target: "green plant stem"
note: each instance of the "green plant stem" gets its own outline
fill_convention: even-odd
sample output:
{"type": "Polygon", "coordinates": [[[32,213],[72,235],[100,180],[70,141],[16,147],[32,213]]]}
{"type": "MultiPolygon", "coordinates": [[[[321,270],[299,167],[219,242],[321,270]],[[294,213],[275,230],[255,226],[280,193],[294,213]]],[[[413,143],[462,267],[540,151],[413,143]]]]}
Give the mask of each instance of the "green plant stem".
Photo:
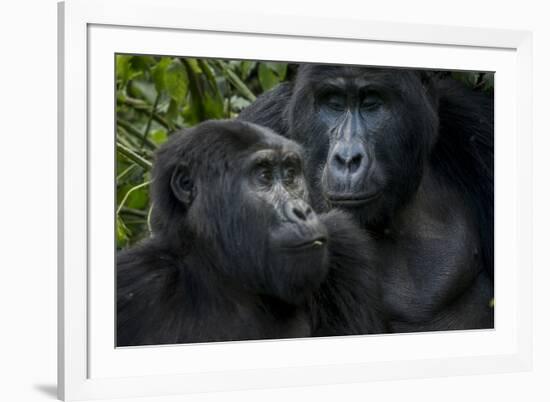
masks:
{"type": "Polygon", "coordinates": [[[125,195],[121,201],[117,209],[116,214],[117,215],[119,215],[130,194],[135,191],[147,186],[152,182],[150,180],[133,187],[127,191],[125,195]]]}
{"type": "Polygon", "coordinates": [[[148,161],[136,153],[117,141],[116,145],[117,151],[131,161],[142,167],[147,170],[150,170],[152,167],[152,163],[148,161]]]}
{"type": "Polygon", "coordinates": [[[147,212],[140,210],[132,208],[127,207],[123,207],[120,211],[122,214],[126,214],[138,217],[145,218],[148,216],[147,212]]]}
{"type": "Polygon", "coordinates": [[[200,87],[197,75],[194,70],[188,59],[184,58],[179,58],[185,67],[189,80],[189,89],[192,95],[195,99],[195,103],[197,110],[197,115],[198,121],[204,121],[206,115],[202,101],[197,101],[205,98],[200,87]]]}
{"type": "MultiPolygon", "coordinates": [[[[135,110],[141,113],[150,113],[152,108],[149,104],[142,100],[127,96],[120,100],[119,98],[119,102],[134,109],[135,110]]],[[[175,122],[169,122],[163,117],[159,114],[155,112],[153,115],[153,119],[168,130],[171,131],[178,128],[183,127],[175,122]]]]}
{"type": "Polygon", "coordinates": [[[131,170],[137,166],[138,165],[132,164],[120,173],[116,178],[117,181],[121,180],[124,176],[126,176],[131,170]]]}
{"type": "MultiPolygon", "coordinates": [[[[140,140],[144,139],[143,138],[143,134],[129,123],[119,118],[117,120],[117,125],[118,125],[124,129],[125,129],[127,133],[135,137],[140,140]]],[[[151,141],[147,139],[145,139],[144,144],[151,149],[156,149],[156,145],[151,141]]]]}
{"type": "Polygon", "coordinates": [[[152,121],[153,121],[157,106],[161,96],[160,95],[160,91],[156,96],[154,104],[151,110],[150,116],[147,123],[146,127],[144,131],[141,146],[142,150],[143,149],[145,145],[146,140],[151,127],[152,121]]]}
{"type": "Polygon", "coordinates": [[[252,93],[239,77],[221,60],[216,60],[214,61],[225,74],[228,80],[242,96],[252,102],[256,100],[256,96],[252,93]]]}

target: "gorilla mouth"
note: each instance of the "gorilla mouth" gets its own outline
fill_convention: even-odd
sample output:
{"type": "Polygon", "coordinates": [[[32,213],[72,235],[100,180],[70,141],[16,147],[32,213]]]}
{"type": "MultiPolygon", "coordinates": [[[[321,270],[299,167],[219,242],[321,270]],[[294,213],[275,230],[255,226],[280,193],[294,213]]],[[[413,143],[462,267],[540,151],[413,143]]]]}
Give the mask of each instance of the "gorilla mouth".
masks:
{"type": "Polygon", "coordinates": [[[325,237],[317,237],[315,238],[290,244],[286,244],[279,246],[283,249],[291,251],[299,251],[313,249],[321,248],[326,244],[327,240],[325,237]]]}
{"type": "Polygon", "coordinates": [[[344,193],[340,194],[330,193],[327,194],[327,198],[330,203],[334,205],[347,206],[359,206],[365,204],[374,200],[380,196],[381,191],[373,193],[364,193],[356,194],[344,193]]]}

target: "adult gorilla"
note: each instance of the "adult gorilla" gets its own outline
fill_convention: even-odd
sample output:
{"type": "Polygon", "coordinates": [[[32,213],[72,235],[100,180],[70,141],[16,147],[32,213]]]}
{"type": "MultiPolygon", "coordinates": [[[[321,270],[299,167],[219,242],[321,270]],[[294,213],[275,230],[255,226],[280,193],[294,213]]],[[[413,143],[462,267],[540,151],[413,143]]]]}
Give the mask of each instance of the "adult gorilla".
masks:
{"type": "Polygon", "coordinates": [[[350,211],[362,226],[375,234],[376,249],[382,257],[381,282],[384,308],[390,319],[392,332],[451,329],[488,328],[493,326],[493,279],[493,102],[488,96],[467,89],[455,81],[432,73],[406,70],[317,65],[301,65],[294,81],[283,84],[262,96],[238,117],[267,126],[303,145],[306,152],[306,176],[312,188],[312,204],[317,211],[338,207],[350,211]]]}
{"type": "Polygon", "coordinates": [[[154,205],[153,237],[117,256],[117,346],[175,343],[353,334],[381,331],[381,322],[369,297],[375,294],[375,283],[363,274],[368,263],[368,248],[361,231],[346,214],[335,212],[318,216],[307,203],[308,191],[302,171],[301,149],[297,144],[251,123],[223,121],[205,123],[182,133],[174,134],[157,155],[152,192],[154,205]]]}

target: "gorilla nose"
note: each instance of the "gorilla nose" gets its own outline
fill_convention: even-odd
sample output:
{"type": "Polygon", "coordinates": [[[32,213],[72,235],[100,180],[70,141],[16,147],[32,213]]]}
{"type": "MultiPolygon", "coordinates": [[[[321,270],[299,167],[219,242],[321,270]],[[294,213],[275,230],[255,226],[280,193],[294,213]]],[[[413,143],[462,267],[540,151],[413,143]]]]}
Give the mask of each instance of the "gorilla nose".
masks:
{"type": "Polygon", "coordinates": [[[291,221],[295,223],[302,223],[314,220],[316,216],[314,212],[310,206],[305,202],[301,200],[290,200],[285,205],[285,214],[287,218],[291,221]]]}
{"type": "Polygon", "coordinates": [[[334,149],[330,163],[333,173],[335,173],[339,176],[343,175],[345,176],[352,175],[359,171],[366,158],[365,152],[363,151],[362,147],[355,145],[349,146],[338,146],[334,149]]]}

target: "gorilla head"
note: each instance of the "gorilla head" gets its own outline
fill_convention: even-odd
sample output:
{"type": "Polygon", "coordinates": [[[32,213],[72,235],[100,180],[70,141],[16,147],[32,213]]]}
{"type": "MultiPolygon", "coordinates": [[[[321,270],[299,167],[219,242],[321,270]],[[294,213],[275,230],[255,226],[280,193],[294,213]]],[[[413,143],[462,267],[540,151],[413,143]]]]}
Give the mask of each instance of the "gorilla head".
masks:
{"type": "Polygon", "coordinates": [[[302,150],[297,144],[275,134],[268,129],[250,123],[225,121],[211,121],[174,136],[158,153],[154,171],[153,190],[154,209],[153,226],[155,236],[162,236],[164,242],[170,242],[172,250],[182,248],[191,264],[201,266],[204,270],[215,269],[217,275],[222,275],[228,282],[252,292],[272,296],[290,303],[298,303],[319,285],[327,273],[328,258],[326,229],[308,204],[308,191],[302,169],[302,150]]]}
{"type": "Polygon", "coordinates": [[[418,188],[429,153],[436,140],[438,122],[435,101],[421,74],[415,71],[404,70],[314,65],[301,66],[290,97],[287,111],[289,136],[302,144],[307,151],[307,177],[321,194],[312,194],[315,207],[334,206],[348,209],[357,216],[362,223],[372,226],[383,223],[393,216],[399,206],[405,205],[418,188]]]}

